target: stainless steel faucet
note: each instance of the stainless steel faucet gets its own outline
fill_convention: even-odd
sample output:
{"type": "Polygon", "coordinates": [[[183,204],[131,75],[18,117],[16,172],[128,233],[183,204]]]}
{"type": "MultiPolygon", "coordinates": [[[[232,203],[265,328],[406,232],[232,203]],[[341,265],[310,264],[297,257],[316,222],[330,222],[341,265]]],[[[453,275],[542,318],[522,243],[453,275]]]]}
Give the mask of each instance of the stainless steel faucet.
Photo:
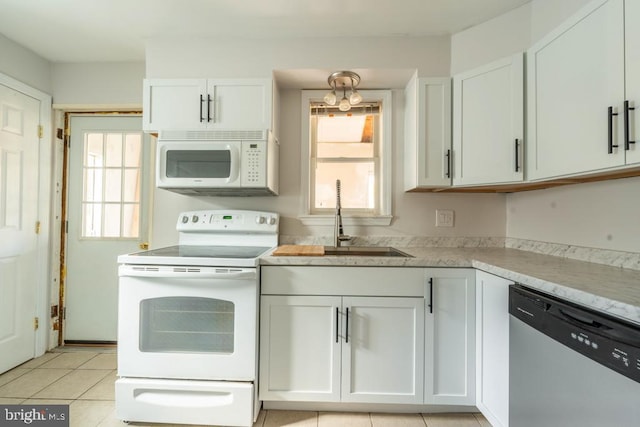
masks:
{"type": "Polygon", "coordinates": [[[336,209],[335,216],[334,239],[334,247],[340,247],[342,241],[348,241],[352,239],[352,237],[344,234],[342,222],[341,211],[341,184],[339,178],[336,182],[336,209]]]}

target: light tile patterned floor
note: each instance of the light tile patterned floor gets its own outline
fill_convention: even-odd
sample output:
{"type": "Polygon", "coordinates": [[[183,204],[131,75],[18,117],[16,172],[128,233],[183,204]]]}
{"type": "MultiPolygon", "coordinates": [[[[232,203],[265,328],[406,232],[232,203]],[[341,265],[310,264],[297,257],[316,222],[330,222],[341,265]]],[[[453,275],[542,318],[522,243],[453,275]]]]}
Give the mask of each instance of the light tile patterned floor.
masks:
{"type": "MultiPolygon", "coordinates": [[[[70,404],[70,426],[75,427],[122,427],[128,425],[115,418],[114,391],[114,382],[116,378],[116,354],[114,350],[105,351],[89,349],[61,349],[55,352],[51,352],[0,375],[0,404],[70,404]]],[[[254,427],[279,427],[284,426],[313,427],[492,427],[481,414],[401,414],[287,411],[268,410],[261,412],[254,427]]],[[[129,426],[156,426],[168,427],[168,424],[154,424],[130,423],[129,426]]]]}

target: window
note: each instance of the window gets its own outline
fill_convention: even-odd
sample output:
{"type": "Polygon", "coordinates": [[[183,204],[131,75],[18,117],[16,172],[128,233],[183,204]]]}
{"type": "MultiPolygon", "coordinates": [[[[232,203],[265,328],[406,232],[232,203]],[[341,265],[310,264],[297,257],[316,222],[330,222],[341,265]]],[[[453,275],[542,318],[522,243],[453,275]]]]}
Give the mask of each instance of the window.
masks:
{"type": "Polygon", "coordinates": [[[142,133],[87,132],[84,137],[82,210],[82,237],[91,238],[139,238],[140,210],[142,133]]]}
{"type": "Polygon", "coordinates": [[[379,225],[388,225],[390,221],[390,191],[391,99],[391,91],[360,91],[364,98],[363,102],[344,113],[322,102],[323,91],[303,91],[302,104],[303,111],[302,120],[303,143],[302,152],[302,179],[306,202],[306,208],[301,217],[303,223],[310,225],[329,224],[335,211],[337,178],[341,180],[341,204],[343,216],[352,223],[379,225]]]}

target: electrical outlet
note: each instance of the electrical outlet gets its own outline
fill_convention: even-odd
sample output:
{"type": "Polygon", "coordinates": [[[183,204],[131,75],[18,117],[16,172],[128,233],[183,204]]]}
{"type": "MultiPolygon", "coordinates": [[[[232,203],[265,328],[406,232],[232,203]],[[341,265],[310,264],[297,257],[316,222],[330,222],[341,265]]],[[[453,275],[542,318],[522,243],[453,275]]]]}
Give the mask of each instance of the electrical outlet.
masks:
{"type": "Polygon", "coordinates": [[[436,210],[436,227],[454,227],[454,210],[436,210]]]}

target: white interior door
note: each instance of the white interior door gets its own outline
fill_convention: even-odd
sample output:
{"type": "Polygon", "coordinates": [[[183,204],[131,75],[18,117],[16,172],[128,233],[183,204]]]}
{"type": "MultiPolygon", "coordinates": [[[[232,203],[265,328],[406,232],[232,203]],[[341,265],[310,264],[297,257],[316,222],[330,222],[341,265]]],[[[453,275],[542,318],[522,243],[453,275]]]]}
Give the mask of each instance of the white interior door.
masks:
{"type": "Polygon", "coordinates": [[[146,241],[148,232],[149,146],[148,136],[142,132],[142,117],[130,116],[72,116],[70,123],[71,135],[69,150],[67,236],[64,338],[66,343],[76,341],[115,342],[117,338],[117,292],[118,286],[117,255],[139,250],[139,245],[146,241]]]}
{"type": "Polygon", "coordinates": [[[37,268],[37,238],[36,225],[38,210],[38,183],[39,141],[38,132],[40,101],[8,87],[0,84],[0,373],[5,371],[35,356],[35,333],[34,322],[36,310],[37,268]]]}

